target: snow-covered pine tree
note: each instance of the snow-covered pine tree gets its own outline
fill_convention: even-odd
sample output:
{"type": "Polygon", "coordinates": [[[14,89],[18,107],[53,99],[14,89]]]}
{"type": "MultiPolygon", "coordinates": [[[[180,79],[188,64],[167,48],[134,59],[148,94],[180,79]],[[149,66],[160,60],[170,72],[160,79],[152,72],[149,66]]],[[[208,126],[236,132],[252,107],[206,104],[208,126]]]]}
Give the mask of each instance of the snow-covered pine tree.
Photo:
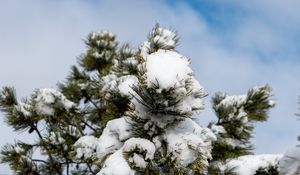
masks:
{"type": "Polygon", "coordinates": [[[114,118],[118,118],[122,116],[129,106],[129,98],[118,92],[108,91],[104,91],[108,76],[115,79],[121,75],[136,74],[136,61],[133,60],[133,50],[126,44],[118,48],[118,43],[115,36],[108,31],[92,32],[86,39],[87,52],[80,57],[78,66],[72,66],[70,74],[65,82],[59,84],[59,89],[39,89],[35,91],[29,99],[17,100],[16,94],[13,87],[4,87],[0,95],[0,106],[2,111],[6,114],[5,121],[17,131],[28,131],[29,134],[36,134],[36,139],[31,143],[25,143],[19,140],[14,144],[8,144],[1,149],[1,163],[8,163],[13,171],[18,174],[95,174],[99,168],[93,159],[75,159],[74,144],[80,137],[87,135],[100,136],[107,121],[114,118]]]}
{"type": "Polygon", "coordinates": [[[206,127],[201,127],[191,119],[205,107],[202,100],[206,95],[203,89],[195,78],[189,65],[191,61],[175,50],[179,38],[176,32],[164,29],[157,25],[150,33],[147,40],[136,50],[131,49],[128,44],[119,46],[115,36],[109,32],[105,31],[91,33],[86,40],[87,52],[79,58],[79,64],[72,67],[66,82],[59,84],[58,90],[50,89],[37,89],[29,99],[17,100],[15,90],[11,87],[4,87],[0,97],[0,109],[6,114],[5,121],[17,131],[26,131],[30,134],[36,134],[36,139],[31,143],[25,143],[21,141],[4,146],[1,151],[1,162],[8,163],[13,171],[18,174],[96,174],[100,175],[161,174],[215,174],[222,173],[218,165],[223,165],[231,159],[250,153],[250,145],[249,141],[253,128],[252,122],[266,120],[267,109],[273,106],[268,86],[257,87],[250,90],[246,96],[227,96],[223,94],[216,95],[213,100],[213,105],[219,120],[206,127]]]}
{"type": "MultiPolygon", "coordinates": [[[[218,93],[214,96],[212,101],[214,110],[218,118],[217,122],[213,122],[209,124],[209,128],[215,133],[218,138],[216,142],[214,142],[213,147],[212,154],[213,158],[210,164],[210,174],[218,174],[222,171],[220,168],[229,160],[245,155],[252,154],[253,147],[249,139],[253,137],[254,122],[262,121],[266,121],[267,117],[267,112],[269,108],[274,107],[275,103],[271,98],[271,88],[267,85],[264,86],[256,87],[249,89],[247,95],[229,96],[223,93],[218,93]]],[[[224,171],[230,172],[230,168],[224,171]]]]}
{"type": "Polygon", "coordinates": [[[35,91],[30,99],[26,99],[22,101],[18,101],[13,88],[5,87],[0,96],[0,102],[1,110],[6,113],[6,122],[13,127],[15,131],[28,131],[29,134],[36,134],[35,142],[29,143],[18,141],[14,144],[8,144],[1,149],[1,163],[8,163],[13,171],[17,174],[39,174],[43,172],[42,174],[62,174],[63,167],[72,163],[70,156],[70,152],[72,149],[72,145],[82,134],[82,127],[78,121],[81,117],[75,111],[76,104],[68,100],[58,91],[51,89],[42,89],[35,91]],[[36,151],[45,156],[36,156],[36,151]]]}
{"type": "Polygon", "coordinates": [[[130,107],[121,118],[110,120],[99,138],[91,136],[85,136],[80,138],[75,144],[76,153],[78,158],[88,159],[95,156],[99,161],[102,167],[98,175],[110,174],[112,175],[123,174],[203,174],[206,170],[208,165],[208,161],[211,157],[211,142],[216,139],[215,135],[207,128],[201,127],[190,118],[193,114],[204,108],[202,98],[206,95],[203,89],[195,78],[189,64],[189,60],[175,50],[178,41],[178,37],[176,33],[162,28],[157,25],[151,32],[147,41],[143,43],[134,55],[132,59],[137,65],[136,75],[124,75],[117,78],[112,75],[103,78],[108,79],[104,91],[118,91],[125,95],[130,97],[130,107]]]}

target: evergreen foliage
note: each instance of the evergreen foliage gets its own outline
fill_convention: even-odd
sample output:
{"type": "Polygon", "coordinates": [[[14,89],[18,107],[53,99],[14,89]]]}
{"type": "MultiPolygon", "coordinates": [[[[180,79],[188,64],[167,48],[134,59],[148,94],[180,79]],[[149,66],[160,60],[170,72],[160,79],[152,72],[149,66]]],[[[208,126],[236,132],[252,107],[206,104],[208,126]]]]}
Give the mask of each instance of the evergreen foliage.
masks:
{"type": "Polygon", "coordinates": [[[279,171],[278,166],[270,166],[266,167],[261,167],[257,170],[256,171],[254,175],[279,175],[279,171]]]}
{"type": "Polygon", "coordinates": [[[263,121],[267,121],[267,110],[275,105],[274,101],[271,100],[271,88],[267,85],[263,86],[251,88],[246,95],[234,96],[229,96],[222,93],[217,93],[213,98],[213,108],[219,120],[215,123],[213,122],[208,125],[214,132],[218,137],[217,142],[214,143],[212,153],[213,157],[211,165],[212,165],[211,169],[218,169],[220,164],[224,163],[228,160],[244,155],[252,154],[253,145],[251,145],[250,140],[253,136],[254,122],[263,121]]]}
{"type": "MultiPolygon", "coordinates": [[[[204,109],[203,98],[207,96],[204,90],[194,76],[193,72],[189,66],[190,60],[175,50],[178,44],[179,38],[176,32],[162,28],[157,24],[151,31],[147,40],[138,49],[134,50],[126,43],[120,46],[116,40],[116,36],[107,31],[93,32],[86,38],[87,52],[78,58],[78,64],[71,67],[70,74],[64,82],[58,84],[58,90],[50,89],[37,89],[30,98],[18,100],[14,87],[4,87],[0,95],[0,110],[5,113],[5,122],[16,130],[36,135],[36,139],[30,143],[18,141],[14,144],[7,144],[1,150],[1,163],[7,163],[16,174],[68,174],[74,174],[78,175],[89,174],[105,175],[142,174],[154,175],[161,174],[176,174],[180,175],[191,174],[199,175],[210,174],[234,175],[234,168],[222,168],[227,161],[240,156],[250,154],[253,147],[249,141],[253,134],[253,123],[267,120],[267,110],[275,105],[271,98],[271,89],[268,85],[251,88],[245,96],[229,96],[222,93],[216,94],[213,98],[213,108],[218,118],[217,122],[211,122],[208,127],[200,127],[192,118],[204,109]]],[[[258,169],[256,174],[272,174],[277,168],[258,169]]]]}
{"type": "MultiPolygon", "coordinates": [[[[79,67],[75,65],[71,67],[71,71],[65,82],[58,85],[59,90],[47,89],[38,90],[32,94],[32,98],[18,102],[14,88],[10,87],[4,87],[0,96],[0,106],[2,111],[6,114],[5,121],[17,131],[28,131],[29,134],[36,134],[37,138],[33,143],[23,143],[21,147],[19,142],[13,145],[8,144],[1,150],[1,162],[9,164],[12,170],[18,174],[95,174],[98,168],[94,160],[78,160],[74,159],[74,150],[73,146],[80,137],[88,134],[99,136],[102,132],[103,128],[110,119],[121,117],[128,107],[128,98],[117,92],[103,92],[99,93],[106,83],[103,79],[113,68],[114,63],[124,61],[124,57],[129,56],[132,52],[127,44],[119,49],[115,40],[115,36],[108,32],[104,31],[102,32],[94,32],[87,36],[86,44],[88,47],[87,52],[78,59],[79,67]]],[[[126,65],[122,65],[123,69],[127,69],[126,65]]],[[[132,67],[131,63],[128,67],[132,67]]]]}

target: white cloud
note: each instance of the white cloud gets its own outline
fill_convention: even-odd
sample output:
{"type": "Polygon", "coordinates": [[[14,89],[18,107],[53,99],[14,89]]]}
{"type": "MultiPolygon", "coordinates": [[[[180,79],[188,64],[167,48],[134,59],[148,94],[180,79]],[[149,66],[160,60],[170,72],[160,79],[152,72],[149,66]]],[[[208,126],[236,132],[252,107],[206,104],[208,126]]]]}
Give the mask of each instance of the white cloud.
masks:
{"type": "Polygon", "coordinates": [[[242,49],[249,52],[257,52],[266,55],[272,54],[274,52],[280,52],[280,48],[282,48],[287,41],[286,42],[284,37],[283,39],[282,36],[278,31],[264,22],[258,19],[247,19],[247,21],[242,22],[241,26],[234,37],[234,41],[236,41],[235,45],[239,47],[239,49],[242,49]]]}

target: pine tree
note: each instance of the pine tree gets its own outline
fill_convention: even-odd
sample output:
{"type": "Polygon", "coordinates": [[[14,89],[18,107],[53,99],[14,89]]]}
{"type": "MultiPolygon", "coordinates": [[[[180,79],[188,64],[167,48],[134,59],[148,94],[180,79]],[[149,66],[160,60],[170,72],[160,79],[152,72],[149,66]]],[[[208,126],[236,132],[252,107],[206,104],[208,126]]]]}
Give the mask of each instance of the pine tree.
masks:
{"type": "Polygon", "coordinates": [[[271,98],[271,89],[268,85],[250,88],[247,95],[229,96],[223,93],[218,93],[212,98],[213,108],[218,118],[217,122],[211,122],[208,127],[215,133],[218,138],[216,142],[215,141],[213,145],[211,165],[209,169],[211,174],[217,174],[221,172],[220,167],[226,163],[226,161],[245,155],[252,154],[253,146],[250,142],[250,140],[253,136],[254,122],[263,121],[267,121],[267,112],[269,108],[274,107],[275,103],[271,98]]]}
{"type": "Polygon", "coordinates": [[[71,72],[65,83],[60,83],[58,90],[52,89],[38,89],[32,94],[31,98],[18,101],[13,87],[4,87],[0,96],[0,106],[2,111],[6,114],[5,121],[17,131],[28,131],[29,134],[35,134],[37,137],[33,143],[25,143],[18,141],[14,144],[8,144],[1,149],[1,162],[9,164],[12,170],[18,174],[95,174],[99,168],[93,159],[83,160],[74,158],[75,156],[73,145],[80,137],[87,135],[100,136],[108,120],[115,118],[121,117],[127,109],[129,104],[128,97],[123,95],[118,92],[108,92],[104,90],[108,73],[113,78],[123,75],[130,74],[135,72],[135,68],[134,60],[126,60],[133,55],[133,50],[129,48],[128,43],[117,49],[118,44],[114,35],[106,31],[90,33],[86,39],[87,51],[78,59],[79,65],[71,67],[71,72]],[[113,71],[115,75],[110,74],[113,71]]]}
{"type": "MultiPolygon", "coordinates": [[[[252,145],[249,140],[252,136],[254,122],[267,120],[267,110],[275,105],[271,99],[271,88],[267,86],[254,87],[244,96],[230,96],[220,93],[213,97],[213,107],[219,121],[210,123],[208,127],[199,126],[193,119],[204,107],[203,98],[207,96],[203,88],[196,79],[190,66],[190,60],[175,50],[179,40],[177,33],[156,25],[151,31],[147,40],[137,50],[133,49],[127,44],[119,45],[116,40],[116,36],[107,31],[94,32],[88,35],[86,42],[87,50],[78,60],[78,65],[71,66],[71,72],[64,83],[59,83],[58,89],[37,89],[29,99],[17,100],[16,93],[13,87],[4,87],[0,95],[0,108],[6,114],[5,121],[17,131],[25,131],[29,134],[36,134],[36,139],[31,143],[25,143],[21,141],[4,146],[1,151],[1,162],[9,164],[11,169],[17,174],[96,174],[100,175],[159,174],[233,174],[232,169],[226,169],[222,168],[228,160],[244,155],[251,154],[252,145]]],[[[267,173],[274,170],[261,168],[258,173],[267,173]]]]}

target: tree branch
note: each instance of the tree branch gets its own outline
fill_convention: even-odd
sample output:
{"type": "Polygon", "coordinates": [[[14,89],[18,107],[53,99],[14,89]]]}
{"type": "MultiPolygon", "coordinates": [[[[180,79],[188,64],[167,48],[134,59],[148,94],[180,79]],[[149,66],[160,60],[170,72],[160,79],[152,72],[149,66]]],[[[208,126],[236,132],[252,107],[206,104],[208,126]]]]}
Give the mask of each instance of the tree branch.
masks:
{"type": "Polygon", "coordinates": [[[95,132],[97,132],[97,130],[85,121],[83,119],[82,121],[83,123],[95,132]]]}
{"type": "MultiPolygon", "coordinates": [[[[38,128],[37,127],[37,122],[33,127],[35,132],[36,132],[42,143],[44,148],[45,148],[47,154],[49,158],[52,163],[54,162],[54,160],[52,156],[53,155],[51,155],[46,143],[45,142],[38,128]]],[[[63,174],[57,169],[55,169],[58,174],[61,175],[63,174]]]]}
{"type": "Polygon", "coordinates": [[[44,164],[48,164],[47,163],[45,160],[37,159],[31,159],[31,161],[44,163],[44,164]]]}

